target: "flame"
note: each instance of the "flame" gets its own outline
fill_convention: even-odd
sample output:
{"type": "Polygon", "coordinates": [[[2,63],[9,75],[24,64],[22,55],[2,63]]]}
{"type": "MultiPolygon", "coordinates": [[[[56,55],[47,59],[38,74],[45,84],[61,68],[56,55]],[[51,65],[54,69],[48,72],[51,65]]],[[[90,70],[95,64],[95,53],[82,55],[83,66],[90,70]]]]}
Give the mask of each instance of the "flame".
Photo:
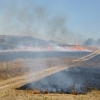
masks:
{"type": "Polygon", "coordinates": [[[78,45],[77,45],[75,46],[75,50],[81,50],[79,51],[88,50],[83,47],[78,45]]]}
{"type": "Polygon", "coordinates": [[[15,51],[72,51],[70,52],[77,51],[86,51],[91,52],[91,50],[85,48],[82,46],[76,45],[74,46],[49,46],[45,47],[41,46],[34,47],[36,46],[24,46],[26,47],[22,46],[23,47],[19,46],[19,47],[15,49],[1,50],[2,52],[6,52],[6,51],[10,52],[15,51]]]}
{"type": "Polygon", "coordinates": [[[80,50],[80,48],[77,44],[75,47],[75,50],[80,50]]]}

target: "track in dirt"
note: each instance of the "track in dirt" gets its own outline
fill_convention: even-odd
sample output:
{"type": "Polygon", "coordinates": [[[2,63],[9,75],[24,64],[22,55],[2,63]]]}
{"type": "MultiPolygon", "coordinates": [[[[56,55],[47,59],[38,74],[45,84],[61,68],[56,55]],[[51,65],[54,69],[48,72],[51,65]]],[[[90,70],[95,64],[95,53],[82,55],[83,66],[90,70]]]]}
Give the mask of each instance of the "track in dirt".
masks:
{"type": "Polygon", "coordinates": [[[12,87],[17,87],[18,85],[18,87],[23,85],[29,82],[36,81],[42,78],[46,77],[50,75],[58,72],[62,70],[64,70],[68,67],[64,65],[62,66],[59,67],[59,66],[49,68],[39,71],[29,74],[14,78],[6,80],[7,81],[0,82],[0,89],[4,89],[2,90],[8,89],[12,87]]]}
{"type": "Polygon", "coordinates": [[[100,50],[98,50],[90,54],[80,58],[76,60],[72,60],[75,61],[85,61],[90,59],[100,54],[100,50]]]}

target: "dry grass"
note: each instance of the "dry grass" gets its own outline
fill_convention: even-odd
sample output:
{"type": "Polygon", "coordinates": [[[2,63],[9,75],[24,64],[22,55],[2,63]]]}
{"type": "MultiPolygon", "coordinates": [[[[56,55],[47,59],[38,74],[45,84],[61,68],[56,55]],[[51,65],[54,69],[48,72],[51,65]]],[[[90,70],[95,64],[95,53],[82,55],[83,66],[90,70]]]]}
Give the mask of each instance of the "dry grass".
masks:
{"type": "Polygon", "coordinates": [[[24,74],[27,73],[34,71],[36,71],[46,68],[50,68],[48,67],[59,65],[68,63],[66,61],[70,60],[68,59],[66,59],[66,60],[62,58],[40,58],[38,59],[25,59],[27,60],[23,59],[19,59],[12,61],[4,62],[0,62],[0,81],[12,78],[13,77],[19,76],[24,74]]]}
{"type": "MultiPolygon", "coordinates": [[[[7,91],[1,94],[0,93],[0,97],[1,95],[0,100],[100,100],[100,91],[96,90],[91,90],[93,91],[89,92],[88,93],[83,95],[83,94],[74,95],[72,94],[59,94],[55,93],[51,94],[50,93],[44,94],[36,93],[35,94],[33,90],[19,90],[11,89],[7,91]]],[[[37,90],[35,90],[35,92],[40,92],[37,90]]]]}
{"type": "MultiPolygon", "coordinates": [[[[71,59],[72,58],[65,59],[67,58],[51,58],[53,59],[49,58],[46,58],[42,59],[30,59],[24,60],[26,59],[20,59],[12,61],[6,62],[0,62],[0,81],[12,78],[13,77],[19,76],[25,74],[25,73],[29,73],[31,71],[41,70],[42,69],[48,67],[65,64],[72,64],[71,59]]],[[[82,95],[84,94],[77,94],[76,90],[73,87],[73,91],[72,94],[59,94],[55,93],[51,94],[46,90],[45,90],[42,95],[39,90],[17,90],[13,88],[12,89],[2,92],[2,90],[0,90],[0,100],[100,100],[100,91],[98,90],[92,90],[91,92],[87,92],[89,93],[82,95]]],[[[82,63],[80,64],[88,65],[87,61],[86,63],[82,63]]],[[[88,64],[93,64],[93,62],[92,62],[88,64]]],[[[100,60],[98,63],[100,64],[100,60]]]]}

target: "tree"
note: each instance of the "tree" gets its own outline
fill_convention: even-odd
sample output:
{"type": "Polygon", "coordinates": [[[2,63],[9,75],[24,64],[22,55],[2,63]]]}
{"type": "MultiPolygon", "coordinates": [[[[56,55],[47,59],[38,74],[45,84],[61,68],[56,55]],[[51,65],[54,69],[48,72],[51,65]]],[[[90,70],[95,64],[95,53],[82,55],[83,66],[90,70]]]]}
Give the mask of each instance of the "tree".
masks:
{"type": "Polygon", "coordinates": [[[96,41],[92,38],[89,38],[88,40],[84,42],[84,45],[96,45],[96,41]]]}

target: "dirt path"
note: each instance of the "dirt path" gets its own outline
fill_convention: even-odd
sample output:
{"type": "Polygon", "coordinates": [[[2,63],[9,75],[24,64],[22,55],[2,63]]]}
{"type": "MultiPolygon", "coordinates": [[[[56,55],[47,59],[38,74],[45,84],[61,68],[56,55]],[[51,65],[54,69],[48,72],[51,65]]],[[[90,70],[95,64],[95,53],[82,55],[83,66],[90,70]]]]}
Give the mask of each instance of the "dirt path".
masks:
{"type": "Polygon", "coordinates": [[[86,56],[80,58],[76,60],[72,60],[75,61],[85,61],[90,59],[98,55],[99,53],[100,55],[100,50],[98,50],[86,56]]]}
{"type": "Polygon", "coordinates": [[[8,79],[4,81],[0,82],[0,87],[6,85],[6,84],[15,83],[13,82],[19,81],[23,79],[27,79],[27,78],[36,74],[38,74],[47,70],[55,69],[55,67],[51,67],[51,68],[41,70],[39,71],[29,73],[31,74],[28,73],[24,75],[16,77],[9,79],[8,79]]]}
{"type": "Polygon", "coordinates": [[[25,75],[11,79],[5,81],[0,83],[0,90],[6,90],[11,88],[14,87],[16,88],[21,86],[30,82],[39,80],[40,79],[48,76],[58,72],[66,69],[68,67],[63,65],[62,66],[58,66],[45,69],[34,73],[28,74],[30,75],[25,75]]]}

